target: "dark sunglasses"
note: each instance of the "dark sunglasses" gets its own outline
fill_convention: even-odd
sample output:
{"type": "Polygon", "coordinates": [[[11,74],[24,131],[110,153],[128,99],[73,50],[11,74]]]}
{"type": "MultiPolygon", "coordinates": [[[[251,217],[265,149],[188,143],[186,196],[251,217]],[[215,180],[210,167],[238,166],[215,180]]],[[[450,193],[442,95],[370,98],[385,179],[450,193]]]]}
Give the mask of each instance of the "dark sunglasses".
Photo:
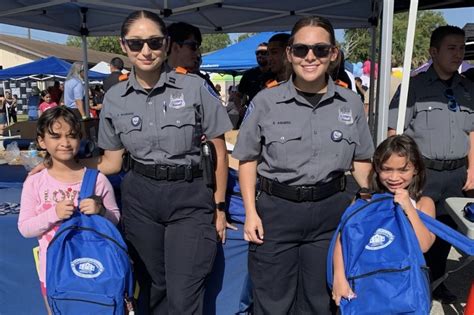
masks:
{"type": "Polygon", "coordinates": [[[449,88],[444,91],[444,95],[448,100],[448,109],[451,111],[455,112],[458,110],[459,106],[454,95],[453,89],[449,88]]]}
{"type": "Polygon", "coordinates": [[[164,45],[165,37],[151,37],[153,38],[143,39],[123,39],[123,40],[129,48],[130,50],[134,52],[138,52],[142,50],[145,43],[146,43],[151,50],[157,50],[161,49],[164,45]]]}
{"type": "Polygon", "coordinates": [[[184,45],[188,46],[191,50],[196,51],[200,48],[200,43],[194,40],[185,40],[187,41],[177,42],[180,46],[184,45]]]}
{"type": "Polygon", "coordinates": [[[302,58],[306,57],[310,49],[313,53],[317,58],[323,58],[328,57],[334,47],[332,45],[324,44],[307,45],[305,44],[294,44],[290,46],[292,54],[296,57],[301,58],[302,58]]]}
{"type": "Polygon", "coordinates": [[[260,56],[266,56],[268,55],[268,51],[264,50],[257,50],[255,53],[256,56],[262,55],[260,56]]]}

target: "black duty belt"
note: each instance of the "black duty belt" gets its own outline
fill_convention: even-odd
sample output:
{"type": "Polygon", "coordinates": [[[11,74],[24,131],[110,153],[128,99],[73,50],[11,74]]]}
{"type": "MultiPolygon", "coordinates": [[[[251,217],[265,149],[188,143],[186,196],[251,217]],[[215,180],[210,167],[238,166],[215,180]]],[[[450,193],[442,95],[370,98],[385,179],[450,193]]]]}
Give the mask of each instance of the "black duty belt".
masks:
{"type": "Polygon", "coordinates": [[[457,169],[466,165],[467,161],[466,162],[466,158],[457,159],[453,160],[438,160],[423,158],[424,163],[426,168],[436,170],[438,171],[451,170],[457,169]]]}
{"type": "Polygon", "coordinates": [[[344,190],[346,185],[345,176],[342,175],[324,184],[293,186],[287,185],[262,177],[261,178],[261,189],[269,194],[292,201],[302,202],[303,201],[316,201],[324,199],[335,194],[336,193],[344,190]]]}
{"type": "Polygon", "coordinates": [[[154,179],[161,180],[173,181],[178,180],[182,180],[191,181],[193,178],[202,177],[202,171],[198,165],[178,165],[174,166],[154,164],[143,164],[132,159],[131,164],[131,169],[137,173],[154,179]]]}

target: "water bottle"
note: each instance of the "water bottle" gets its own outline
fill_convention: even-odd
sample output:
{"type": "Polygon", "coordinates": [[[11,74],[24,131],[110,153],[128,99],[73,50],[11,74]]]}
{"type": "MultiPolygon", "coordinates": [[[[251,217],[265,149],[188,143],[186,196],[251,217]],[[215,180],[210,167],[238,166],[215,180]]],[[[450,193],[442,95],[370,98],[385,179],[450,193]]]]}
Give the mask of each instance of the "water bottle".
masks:
{"type": "Polygon", "coordinates": [[[38,155],[36,143],[33,141],[31,142],[30,143],[28,149],[28,153],[29,157],[37,157],[38,155]]]}

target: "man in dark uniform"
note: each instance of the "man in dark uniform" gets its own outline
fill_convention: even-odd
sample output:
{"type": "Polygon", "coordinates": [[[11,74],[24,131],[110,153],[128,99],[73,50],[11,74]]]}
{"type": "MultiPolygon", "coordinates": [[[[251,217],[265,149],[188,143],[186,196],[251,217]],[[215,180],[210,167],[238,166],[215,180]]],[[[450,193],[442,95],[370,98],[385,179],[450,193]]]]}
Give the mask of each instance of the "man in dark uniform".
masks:
{"type": "Polygon", "coordinates": [[[286,55],[286,49],[288,42],[290,38],[290,34],[284,33],[279,33],[274,35],[269,39],[268,44],[268,56],[269,68],[273,75],[273,81],[271,80],[266,82],[266,86],[269,87],[274,86],[278,82],[286,81],[289,77],[289,70],[287,66],[286,55]]]}
{"type": "Polygon", "coordinates": [[[242,99],[243,105],[247,105],[258,92],[263,88],[266,81],[270,78],[268,70],[268,53],[267,48],[268,44],[265,42],[261,42],[258,46],[255,52],[258,66],[245,71],[239,84],[238,89],[239,93],[242,95],[242,99]]]}
{"type": "MultiPolygon", "coordinates": [[[[442,26],[434,30],[431,36],[429,51],[433,61],[432,66],[424,73],[419,74],[411,79],[409,89],[404,127],[404,133],[414,138],[418,145],[424,157],[427,170],[427,180],[423,194],[432,198],[435,202],[438,220],[452,227],[457,226],[445,209],[445,199],[449,197],[463,197],[463,191],[474,189],[474,120],[474,85],[456,71],[462,62],[465,49],[465,34],[463,30],[454,26],[442,26]]],[[[446,242],[438,238],[425,256],[434,281],[443,276],[445,272],[447,259],[451,246],[446,242]]],[[[399,93],[397,93],[390,104],[389,121],[389,136],[395,134],[398,115],[399,93]]],[[[442,284],[433,291],[433,298],[445,304],[453,303],[457,298],[442,284]]]]}
{"type": "Polygon", "coordinates": [[[113,85],[114,85],[120,81],[120,76],[122,75],[122,71],[124,67],[124,63],[122,59],[118,57],[114,57],[110,62],[110,67],[111,73],[103,82],[103,88],[106,93],[113,85]]]}

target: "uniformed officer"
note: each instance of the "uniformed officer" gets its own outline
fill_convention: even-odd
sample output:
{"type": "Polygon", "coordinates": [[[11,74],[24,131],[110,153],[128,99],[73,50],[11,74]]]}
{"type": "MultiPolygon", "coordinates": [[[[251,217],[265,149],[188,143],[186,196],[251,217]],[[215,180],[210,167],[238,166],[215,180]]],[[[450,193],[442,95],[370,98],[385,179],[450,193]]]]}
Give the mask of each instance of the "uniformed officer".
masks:
{"type": "Polygon", "coordinates": [[[156,14],[148,11],[136,11],[127,17],[121,28],[121,46],[134,66],[128,80],[112,86],[105,96],[99,129],[99,146],[104,149],[104,154],[99,163],[99,169],[106,174],[118,172],[122,165],[122,155],[125,149],[131,154],[130,170],[122,181],[123,221],[125,236],[136,252],[133,257],[136,264],[134,270],[140,285],[141,302],[149,300],[149,305],[137,307],[145,314],[202,314],[204,278],[211,270],[216,249],[216,228],[220,237],[224,240],[226,221],[223,206],[227,174],[227,158],[223,133],[232,128],[225,109],[211,92],[205,81],[193,74],[188,74],[185,69],[172,69],[164,63],[168,44],[165,24],[156,14]],[[200,151],[201,138],[203,134],[214,144],[217,153],[216,176],[217,182],[215,192],[203,182],[200,151]]]}
{"type": "MultiPolygon", "coordinates": [[[[410,80],[404,129],[404,133],[414,138],[424,157],[427,170],[427,181],[423,194],[432,198],[435,202],[437,213],[437,219],[453,227],[457,226],[446,211],[444,202],[447,197],[463,197],[463,190],[470,190],[474,188],[474,147],[474,87],[472,82],[458,74],[457,70],[463,59],[465,48],[465,34],[463,30],[454,26],[442,26],[434,30],[431,36],[429,51],[433,61],[432,66],[424,73],[419,74],[410,80]]],[[[446,262],[451,246],[446,242],[438,238],[426,256],[428,265],[431,269],[433,281],[444,275],[446,267],[446,262]]],[[[389,120],[389,135],[395,134],[398,113],[399,96],[397,92],[390,105],[389,120]]],[[[433,293],[433,298],[447,304],[454,302],[457,298],[442,283],[433,293]]]]}
{"type": "Polygon", "coordinates": [[[316,17],[302,18],[294,27],[286,54],[293,70],[293,76],[286,82],[258,93],[252,101],[239,133],[233,156],[240,161],[239,178],[246,211],[245,239],[249,241],[249,270],[254,289],[255,314],[330,314],[330,298],[326,285],[326,259],[329,243],[343,211],[350,204],[352,196],[345,191],[344,171],[351,170],[359,185],[367,188],[370,160],[374,149],[360,98],[350,90],[335,85],[326,72],[330,63],[336,59],[338,50],[335,46],[334,30],[327,19],[316,17]],[[260,180],[260,189],[255,199],[255,188],[257,176],[260,180]]]}

